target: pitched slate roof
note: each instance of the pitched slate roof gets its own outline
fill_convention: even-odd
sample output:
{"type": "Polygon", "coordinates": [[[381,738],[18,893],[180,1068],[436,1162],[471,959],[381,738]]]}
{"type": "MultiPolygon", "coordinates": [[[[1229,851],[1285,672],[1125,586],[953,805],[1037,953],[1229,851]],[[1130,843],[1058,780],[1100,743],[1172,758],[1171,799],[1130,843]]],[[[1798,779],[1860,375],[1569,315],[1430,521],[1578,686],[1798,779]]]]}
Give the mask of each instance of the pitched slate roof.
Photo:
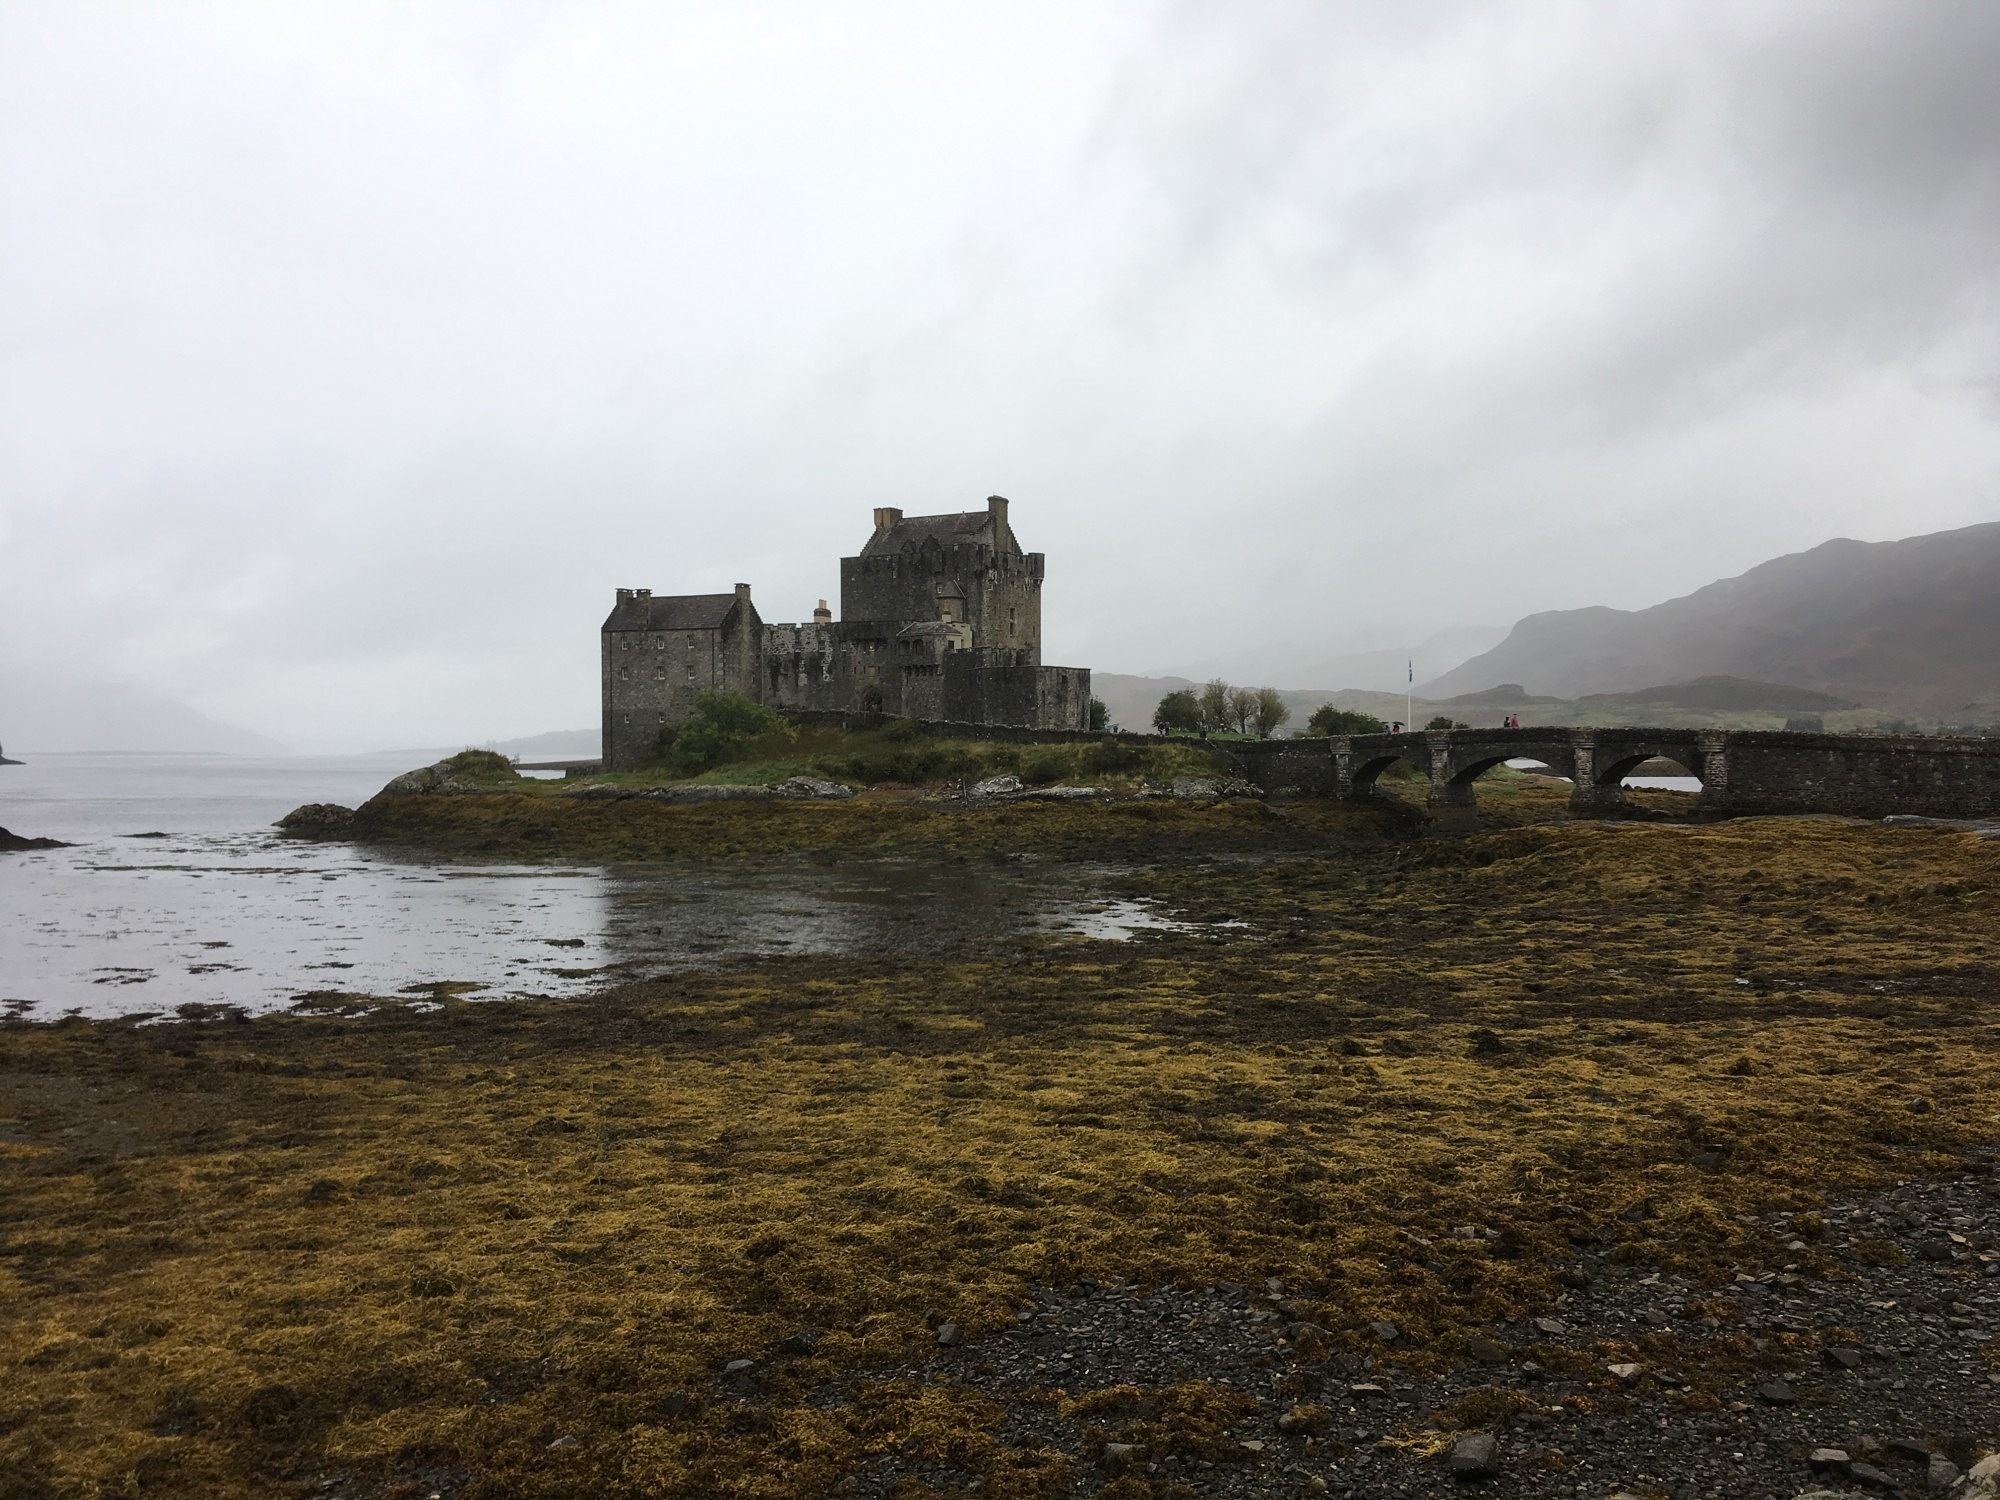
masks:
{"type": "Polygon", "coordinates": [[[948,548],[958,542],[975,539],[979,533],[988,529],[992,518],[988,510],[927,516],[906,516],[887,529],[874,532],[860,552],[863,557],[881,556],[902,551],[906,547],[919,548],[928,540],[934,540],[941,548],[948,548]]]}
{"type": "Polygon", "coordinates": [[[721,629],[738,597],[732,593],[676,596],[654,596],[642,599],[620,600],[603,627],[608,630],[674,630],[721,629]]]}

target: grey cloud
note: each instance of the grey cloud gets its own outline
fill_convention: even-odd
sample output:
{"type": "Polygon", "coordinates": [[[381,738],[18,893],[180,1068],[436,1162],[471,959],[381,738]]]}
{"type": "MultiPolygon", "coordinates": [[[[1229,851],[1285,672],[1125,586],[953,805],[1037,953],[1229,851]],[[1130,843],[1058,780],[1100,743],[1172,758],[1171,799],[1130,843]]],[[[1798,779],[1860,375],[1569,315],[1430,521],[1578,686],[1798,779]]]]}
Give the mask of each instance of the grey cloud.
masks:
{"type": "Polygon", "coordinates": [[[1050,651],[1114,671],[1202,664],[1312,686],[1316,662],[1552,606],[1648,603],[1838,532],[1891,536],[2000,514],[1996,393],[2000,20],[1988,6],[1448,4],[668,10],[608,3],[369,9],[7,7],[0,35],[0,523],[0,667],[106,666],[291,743],[432,742],[591,721],[595,624],[613,585],[705,590],[748,579],[772,619],[809,611],[876,503],[942,509],[1009,492],[1028,542],[1050,554],[1050,651]]]}

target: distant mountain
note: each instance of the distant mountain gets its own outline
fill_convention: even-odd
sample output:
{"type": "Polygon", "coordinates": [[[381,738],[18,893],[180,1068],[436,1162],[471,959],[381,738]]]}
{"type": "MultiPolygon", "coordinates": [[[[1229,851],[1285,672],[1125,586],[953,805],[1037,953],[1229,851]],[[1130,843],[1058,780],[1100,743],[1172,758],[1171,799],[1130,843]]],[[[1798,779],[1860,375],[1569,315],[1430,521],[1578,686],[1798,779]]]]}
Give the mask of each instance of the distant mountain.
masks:
{"type": "Polygon", "coordinates": [[[116,682],[10,673],[0,677],[0,741],[15,752],[200,752],[263,756],[288,754],[287,747],[261,734],[211,718],[174,699],[116,682]]]}
{"type": "Polygon", "coordinates": [[[1727,676],[1711,676],[1689,682],[1637,689],[1628,693],[1586,695],[1578,700],[1579,706],[1631,706],[1661,703],[1687,709],[1728,712],[1815,713],[1855,709],[1860,705],[1834,695],[1778,684],[1754,682],[1727,676]]]}
{"type": "Polygon", "coordinates": [[[521,760],[594,758],[600,756],[601,732],[597,727],[583,730],[552,731],[509,740],[489,742],[486,747],[521,760]]]}
{"type": "Polygon", "coordinates": [[[1422,696],[1435,699],[1477,692],[1502,683],[1523,684],[1536,694],[1572,699],[1602,693],[1633,696],[1642,685],[1724,676],[1806,689],[1876,708],[1949,719],[2000,717],[2000,522],[1873,545],[1844,539],[1774,560],[1681,597],[1637,612],[1598,607],[1535,614],[1522,619],[1500,645],[1421,686],[1422,696]]]}
{"type": "Polygon", "coordinates": [[[468,748],[490,749],[514,759],[527,761],[593,759],[600,756],[601,732],[597,729],[552,731],[506,740],[489,740],[478,743],[468,740],[456,744],[425,747],[405,747],[367,752],[373,755],[419,763],[441,759],[468,748]]]}

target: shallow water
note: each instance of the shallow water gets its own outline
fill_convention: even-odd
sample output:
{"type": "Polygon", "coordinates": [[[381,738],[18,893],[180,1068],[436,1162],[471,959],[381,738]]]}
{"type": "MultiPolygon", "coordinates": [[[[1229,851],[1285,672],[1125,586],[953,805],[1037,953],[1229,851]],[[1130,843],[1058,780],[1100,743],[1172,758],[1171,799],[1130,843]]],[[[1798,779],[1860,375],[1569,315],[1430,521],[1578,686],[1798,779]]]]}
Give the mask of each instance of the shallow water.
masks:
{"type": "MultiPolygon", "coordinates": [[[[1625,776],[1620,783],[1623,787],[1662,789],[1698,793],[1702,790],[1702,783],[1698,777],[1683,775],[1679,776],[1625,776]]],[[[1524,759],[1512,759],[1505,763],[1514,769],[1531,770],[1545,774],[1549,773],[1549,767],[1543,762],[1524,759]]],[[[1555,777],[1554,779],[1568,781],[1568,777],[1555,777]]]]}
{"type": "Polygon", "coordinates": [[[281,838],[267,825],[303,801],[360,802],[403,766],[375,758],[245,762],[225,757],[69,756],[0,771],[0,824],[20,834],[73,839],[76,847],[0,856],[0,1005],[34,1018],[169,1012],[188,1004],[279,1010],[314,992],[423,995],[444,984],[479,997],[579,994],[616,979],[654,975],[750,956],[945,952],[998,937],[1056,932],[1107,940],[1182,925],[1150,903],[1112,895],[1124,870],[1020,860],[978,865],[940,861],[593,866],[448,863],[388,851],[281,838]]]}

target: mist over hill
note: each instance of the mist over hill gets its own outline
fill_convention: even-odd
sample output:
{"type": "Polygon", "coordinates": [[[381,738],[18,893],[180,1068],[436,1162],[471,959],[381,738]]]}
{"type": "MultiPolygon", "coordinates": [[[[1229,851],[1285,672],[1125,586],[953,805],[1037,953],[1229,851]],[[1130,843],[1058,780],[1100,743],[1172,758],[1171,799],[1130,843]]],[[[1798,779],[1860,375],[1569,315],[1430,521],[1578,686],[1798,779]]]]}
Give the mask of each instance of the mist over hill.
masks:
{"type": "Polygon", "coordinates": [[[128,684],[17,672],[0,673],[0,744],[15,752],[197,752],[245,755],[288,754],[286,747],[265,735],[213,719],[177,699],[128,684]]]}
{"type": "Polygon", "coordinates": [[[1637,612],[1598,607],[1537,613],[1522,619],[1500,645],[1419,686],[1424,697],[1443,700],[1510,682],[1538,695],[1572,699],[1594,694],[1633,694],[1646,685],[1724,676],[1807,689],[1870,707],[1953,720],[2000,716],[2000,523],[1991,523],[1878,544],[1842,539],[1770,561],[1682,597],[1637,612]]]}

